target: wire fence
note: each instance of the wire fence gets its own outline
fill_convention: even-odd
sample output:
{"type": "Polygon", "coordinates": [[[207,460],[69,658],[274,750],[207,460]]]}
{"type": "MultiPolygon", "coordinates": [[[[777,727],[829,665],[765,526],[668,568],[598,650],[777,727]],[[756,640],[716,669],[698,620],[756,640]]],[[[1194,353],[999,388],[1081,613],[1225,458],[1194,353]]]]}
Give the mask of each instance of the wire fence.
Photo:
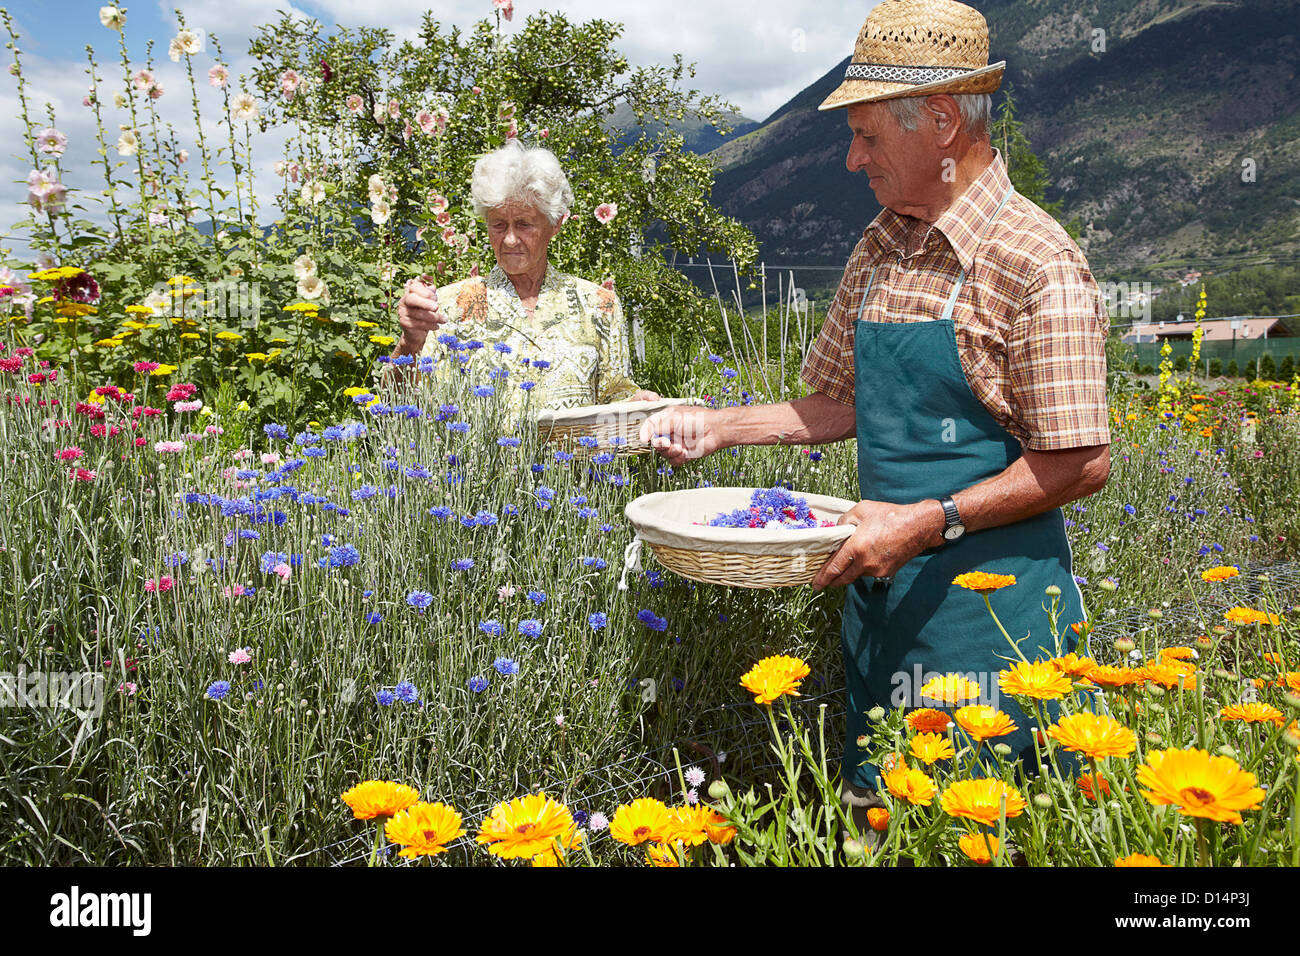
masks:
{"type": "MultiPolygon", "coordinates": [[[[726,704],[704,712],[700,718],[709,738],[733,741],[726,750],[714,750],[704,740],[684,739],[627,755],[582,776],[584,784],[575,794],[572,780],[556,778],[540,789],[553,793],[569,792],[566,803],[572,808],[611,808],[631,798],[651,795],[671,804],[683,794],[678,766],[701,765],[710,780],[725,777],[757,786],[769,772],[779,767],[771,746],[771,725],[765,712],[742,702],[726,704]]],[[[1275,611],[1300,598],[1300,563],[1241,567],[1241,574],[1196,600],[1158,606],[1159,617],[1153,617],[1151,606],[1134,606],[1105,615],[1092,630],[1094,655],[1100,658],[1119,655],[1106,639],[1158,631],[1181,638],[1188,627],[1206,631],[1223,621],[1223,612],[1230,607],[1267,601],[1275,611]]],[[[791,700],[791,713],[802,727],[816,733],[820,720],[825,731],[829,760],[835,761],[839,746],[839,734],[846,711],[843,686],[791,700]]],[[[373,830],[300,854],[290,860],[341,866],[367,863],[373,851],[373,830]]],[[[474,839],[470,833],[449,845],[450,862],[483,863],[474,839]]],[[[496,805],[495,801],[469,808],[464,817],[467,822],[484,819],[496,805]]],[[[608,838],[606,833],[589,833],[588,839],[595,845],[608,838]]],[[[390,846],[379,851],[387,858],[397,849],[390,846]]],[[[411,862],[393,857],[389,861],[403,866],[411,862]]],[[[790,729],[780,717],[777,729],[790,729]]]]}

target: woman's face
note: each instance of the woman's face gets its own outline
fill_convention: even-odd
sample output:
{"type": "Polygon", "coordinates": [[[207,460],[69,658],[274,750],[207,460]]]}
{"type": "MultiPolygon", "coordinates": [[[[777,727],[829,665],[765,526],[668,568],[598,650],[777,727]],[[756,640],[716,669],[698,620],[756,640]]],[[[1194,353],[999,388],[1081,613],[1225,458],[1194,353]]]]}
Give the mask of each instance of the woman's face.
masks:
{"type": "Polygon", "coordinates": [[[559,225],[553,226],[538,208],[527,205],[508,203],[503,206],[488,210],[485,217],[490,242],[498,263],[507,275],[539,275],[545,268],[549,242],[559,230],[559,225]]]}

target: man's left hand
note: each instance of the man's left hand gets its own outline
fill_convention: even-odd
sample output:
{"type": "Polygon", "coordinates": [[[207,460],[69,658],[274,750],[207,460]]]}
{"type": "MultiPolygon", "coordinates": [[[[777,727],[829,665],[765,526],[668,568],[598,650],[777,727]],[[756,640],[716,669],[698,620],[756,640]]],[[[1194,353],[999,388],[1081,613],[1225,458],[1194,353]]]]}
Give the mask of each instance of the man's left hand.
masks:
{"type": "Polygon", "coordinates": [[[825,564],[811,584],[817,590],[835,586],[846,586],[865,575],[881,578],[890,578],[909,561],[924,550],[940,543],[944,523],[942,507],[934,500],[905,505],[867,500],[860,502],[841,517],[839,524],[856,524],[854,533],[825,564]]]}

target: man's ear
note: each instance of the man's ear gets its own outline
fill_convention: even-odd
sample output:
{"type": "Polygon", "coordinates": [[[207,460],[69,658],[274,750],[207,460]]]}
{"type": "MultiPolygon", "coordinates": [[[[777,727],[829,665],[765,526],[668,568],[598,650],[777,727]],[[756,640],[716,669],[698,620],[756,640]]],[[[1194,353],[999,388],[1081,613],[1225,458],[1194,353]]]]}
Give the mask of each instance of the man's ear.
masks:
{"type": "Polygon", "coordinates": [[[936,144],[941,148],[951,147],[962,127],[962,116],[959,108],[952,96],[945,94],[938,94],[926,98],[925,105],[936,132],[936,144]]]}

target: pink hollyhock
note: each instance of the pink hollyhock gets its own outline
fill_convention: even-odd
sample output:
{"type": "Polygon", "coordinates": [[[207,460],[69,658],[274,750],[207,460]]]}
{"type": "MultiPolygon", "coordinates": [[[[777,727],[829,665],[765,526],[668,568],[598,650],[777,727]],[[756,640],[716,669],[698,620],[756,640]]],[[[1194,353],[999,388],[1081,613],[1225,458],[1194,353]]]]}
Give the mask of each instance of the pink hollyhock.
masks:
{"type": "Polygon", "coordinates": [[[595,211],[595,216],[600,223],[607,224],[614,219],[618,211],[617,203],[602,203],[595,211]]]}
{"type": "Polygon", "coordinates": [[[505,20],[509,21],[512,19],[514,7],[513,0],[492,0],[494,6],[501,14],[505,20]]]}
{"type": "Polygon", "coordinates": [[[209,83],[212,87],[221,88],[225,86],[229,77],[229,70],[223,65],[219,64],[210,68],[208,72],[209,83]]]}
{"type": "Polygon", "coordinates": [[[348,110],[354,114],[360,114],[363,106],[363,101],[361,96],[357,94],[350,94],[346,100],[346,106],[348,110]]]}

